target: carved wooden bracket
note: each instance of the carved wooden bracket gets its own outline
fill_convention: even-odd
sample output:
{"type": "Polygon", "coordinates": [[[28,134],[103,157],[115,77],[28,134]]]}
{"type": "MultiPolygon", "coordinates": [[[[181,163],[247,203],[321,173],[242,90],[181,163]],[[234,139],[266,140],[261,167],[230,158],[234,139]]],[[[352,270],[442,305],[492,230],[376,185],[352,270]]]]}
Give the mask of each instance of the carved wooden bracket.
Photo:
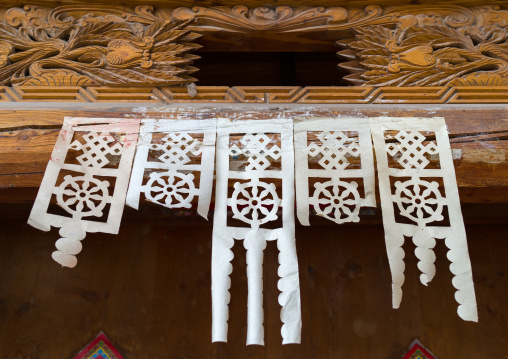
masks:
{"type": "Polygon", "coordinates": [[[342,57],[353,61],[339,64],[339,66],[353,73],[345,77],[351,84],[373,86],[508,86],[508,11],[500,11],[490,5],[470,10],[470,16],[459,21],[455,18],[435,15],[416,15],[413,21],[398,24],[393,30],[386,26],[374,25],[353,28],[357,38],[336,42],[348,49],[337,53],[342,57]]]}

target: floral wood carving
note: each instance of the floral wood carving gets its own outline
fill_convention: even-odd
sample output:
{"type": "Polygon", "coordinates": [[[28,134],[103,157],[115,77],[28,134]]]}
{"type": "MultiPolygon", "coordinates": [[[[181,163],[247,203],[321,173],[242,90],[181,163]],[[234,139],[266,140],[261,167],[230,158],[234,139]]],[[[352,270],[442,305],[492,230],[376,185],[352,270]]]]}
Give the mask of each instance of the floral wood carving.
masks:
{"type": "MultiPolygon", "coordinates": [[[[212,43],[234,43],[233,37],[216,36],[217,33],[241,33],[243,37],[266,32],[284,34],[283,39],[289,39],[293,35],[311,43],[319,37],[322,44],[333,38],[344,39],[352,28],[356,28],[359,39],[353,42],[348,50],[340,52],[342,56],[354,61],[339,65],[354,73],[345,78],[355,84],[371,84],[375,86],[428,85],[447,84],[453,80],[455,85],[502,85],[506,83],[506,38],[504,29],[508,23],[508,12],[493,5],[471,8],[456,5],[406,6],[384,7],[369,4],[366,8],[285,6],[249,8],[243,5],[231,6],[160,8],[145,5],[133,7],[98,5],[65,5],[54,8],[29,5],[22,8],[0,9],[0,85],[121,86],[173,85],[186,84],[197,81],[189,75],[196,71],[192,64],[198,57],[189,53],[201,46],[191,43],[201,35],[213,38],[212,43]],[[360,54],[365,48],[361,43],[371,37],[376,54],[360,54]],[[443,36],[451,41],[438,42],[443,36]],[[396,62],[388,69],[392,57],[396,62]],[[406,51],[424,46],[421,50],[406,51]]],[[[340,40],[346,46],[352,40],[340,40]]]]}
{"type": "Polygon", "coordinates": [[[357,35],[355,41],[339,41],[338,45],[345,45],[349,49],[338,53],[352,61],[338,65],[354,73],[344,78],[355,85],[379,86],[508,86],[508,12],[498,10],[490,5],[470,12],[469,20],[458,23],[449,17],[433,15],[417,16],[416,21],[408,26],[401,24],[394,29],[379,25],[353,28],[357,35]]]}
{"type": "Polygon", "coordinates": [[[0,85],[30,85],[39,86],[49,85],[72,86],[165,85],[187,84],[197,80],[188,75],[198,70],[190,65],[199,57],[188,53],[201,46],[191,42],[200,36],[185,29],[189,21],[174,22],[156,19],[147,25],[134,21],[115,21],[114,15],[93,18],[86,15],[78,20],[66,17],[56,9],[52,11],[42,8],[27,6],[23,9],[14,8],[7,11],[0,25],[0,85]]]}
{"type": "Polygon", "coordinates": [[[191,8],[178,8],[172,11],[172,18],[175,20],[182,20],[195,19],[195,25],[203,27],[221,29],[225,29],[236,32],[243,32],[255,30],[269,30],[283,32],[299,30],[307,27],[329,25],[347,22],[348,12],[345,8],[339,7],[329,7],[331,8],[317,7],[312,8],[306,7],[293,8],[289,6],[279,6],[275,8],[265,7],[249,8],[243,5],[238,5],[233,7],[226,7],[222,6],[209,8],[198,6],[191,8]]]}

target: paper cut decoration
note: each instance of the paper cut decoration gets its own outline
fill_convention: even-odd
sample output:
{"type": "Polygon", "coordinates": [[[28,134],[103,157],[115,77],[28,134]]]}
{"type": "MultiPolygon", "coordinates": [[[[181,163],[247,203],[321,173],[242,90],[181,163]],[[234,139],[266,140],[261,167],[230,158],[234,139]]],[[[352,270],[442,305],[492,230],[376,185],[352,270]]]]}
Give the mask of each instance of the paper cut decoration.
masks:
{"type": "Polygon", "coordinates": [[[88,118],[65,118],[28,221],[33,227],[48,232],[52,226],[61,228],[59,232],[62,237],[56,243],[57,250],[51,255],[55,261],[66,267],[74,267],[77,263],[76,255],[82,250],[81,240],[85,238],[86,232],[99,232],[117,234],[122,216],[131,169],[138,136],[139,120],[133,119],[88,118]],[[53,212],[49,204],[52,199],[63,209],[53,212]]]}
{"type": "Polygon", "coordinates": [[[411,344],[409,352],[402,358],[404,359],[439,359],[435,356],[427,349],[417,340],[416,340],[411,344]]]}
{"type": "Polygon", "coordinates": [[[295,245],[294,212],[294,178],[293,123],[291,119],[279,119],[248,121],[231,121],[227,119],[218,119],[218,127],[215,213],[214,217],[212,259],[212,342],[227,341],[229,293],[233,254],[232,249],[235,239],[242,240],[246,249],[248,285],[248,319],[247,344],[264,344],[263,313],[263,251],[266,246],[266,241],[276,240],[279,251],[278,287],[281,292],[279,302],[282,307],[281,314],[283,344],[292,343],[300,343],[301,329],[301,316],[298,265],[295,245]],[[227,206],[232,208],[233,217],[230,221],[236,220],[235,224],[228,225],[227,206]],[[277,193],[275,182],[282,183],[282,194],[277,193]],[[282,206],[282,217],[278,208],[282,206]]]}
{"type": "Polygon", "coordinates": [[[419,280],[426,286],[435,275],[435,254],[433,250],[437,239],[445,239],[445,243],[449,250],[447,257],[451,262],[450,269],[454,276],[452,283],[456,289],[455,299],[459,303],[458,314],[464,320],[477,321],[477,309],[470,261],[467,246],[466,235],[461,210],[447,130],[444,119],[440,118],[377,118],[371,119],[372,133],[377,161],[380,194],[387,251],[392,277],[393,307],[398,309],[402,296],[402,285],[404,281],[404,252],[402,248],[404,236],[412,238],[416,247],[415,254],[419,260],[418,267],[422,273],[419,280]]]}
{"type": "Polygon", "coordinates": [[[206,219],[210,203],[213,181],[216,129],[216,120],[157,120],[150,119],[141,121],[140,136],[126,202],[128,206],[138,209],[141,192],[147,200],[169,208],[191,208],[193,199],[198,198],[198,213],[206,219]],[[199,174],[199,185],[194,184],[197,179],[194,174],[199,174]],[[143,185],[145,176],[149,177],[143,185]]]}
{"type": "Polygon", "coordinates": [[[309,226],[309,205],[312,205],[317,214],[339,224],[359,221],[359,211],[361,206],[375,207],[375,188],[374,167],[369,120],[362,119],[338,118],[303,118],[295,120],[295,155],[297,216],[302,225],[309,226]],[[364,195],[360,195],[359,186],[362,182],[364,195]],[[309,195],[309,186],[311,179],[315,181],[311,187],[311,191],[309,195]]]}
{"type": "Polygon", "coordinates": [[[104,333],[100,333],[95,339],[82,350],[80,352],[74,359],[124,359],[107,338],[104,333]]]}

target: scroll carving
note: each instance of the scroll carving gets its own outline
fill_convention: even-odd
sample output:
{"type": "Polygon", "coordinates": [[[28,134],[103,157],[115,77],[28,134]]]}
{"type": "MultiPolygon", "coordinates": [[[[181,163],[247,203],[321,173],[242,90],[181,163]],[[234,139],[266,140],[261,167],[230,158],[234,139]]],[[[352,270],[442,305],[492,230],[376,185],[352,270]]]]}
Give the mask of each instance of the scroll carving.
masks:
{"type": "Polygon", "coordinates": [[[154,18],[151,24],[147,25],[133,21],[114,21],[114,15],[92,18],[86,15],[78,20],[65,16],[56,9],[52,11],[42,8],[27,6],[23,9],[15,8],[7,11],[0,26],[0,85],[26,85],[45,86],[50,85],[73,86],[164,85],[173,85],[190,83],[197,80],[188,75],[198,70],[190,65],[199,57],[188,53],[200,47],[191,42],[200,36],[186,29],[189,21],[173,22],[154,18]]]}
{"type": "Polygon", "coordinates": [[[493,5],[470,8],[457,5],[430,5],[426,7],[412,5],[385,7],[370,4],[364,8],[350,7],[267,6],[250,8],[244,5],[203,7],[156,8],[146,5],[135,7],[73,4],[52,8],[30,5],[20,8],[0,9],[0,85],[65,86],[161,86],[187,84],[197,81],[190,75],[198,70],[191,65],[199,57],[190,53],[201,46],[192,42],[201,36],[215,44],[234,43],[233,37],[219,34],[236,33],[243,37],[269,37],[275,34],[282,34],[276,41],[302,42],[326,44],[331,39],[339,39],[339,44],[347,48],[338,54],[351,61],[338,65],[353,73],[345,78],[355,85],[378,86],[421,86],[508,85],[507,38],[508,11],[493,5]],[[356,33],[356,39],[348,39],[350,29],[356,33]]]}
{"type": "Polygon", "coordinates": [[[209,8],[198,6],[191,8],[177,8],[172,13],[172,18],[177,21],[182,20],[194,19],[197,26],[205,28],[214,28],[218,30],[227,30],[237,32],[244,32],[256,30],[268,30],[282,32],[301,30],[308,27],[329,25],[347,22],[348,13],[347,9],[340,7],[332,7],[328,8],[320,7],[311,8],[307,7],[303,7],[293,8],[289,6],[279,6],[275,8],[263,7],[259,7],[250,9],[246,6],[242,5],[238,5],[233,7],[217,7],[209,8]]]}
{"type": "Polygon", "coordinates": [[[338,41],[339,45],[347,46],[347,50],[338,53],[344,57],[353,60],[339,65],[353,73],[344,78],[355,85],[378,86],[508,86],[508,11],[502,11],[490,5],[465,12],[462,17],[444,17],[435,15],[415,16],[414,21],[406,24],[401,23],[394,29],[379,25],[353,28],[356,34],[356,41],[338,41]]]}

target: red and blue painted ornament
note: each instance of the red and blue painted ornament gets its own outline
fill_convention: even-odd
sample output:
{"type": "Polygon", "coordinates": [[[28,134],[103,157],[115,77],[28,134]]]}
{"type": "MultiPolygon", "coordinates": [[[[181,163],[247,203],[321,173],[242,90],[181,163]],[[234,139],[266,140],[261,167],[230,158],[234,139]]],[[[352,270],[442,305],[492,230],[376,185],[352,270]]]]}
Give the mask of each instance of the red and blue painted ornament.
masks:
{"type": "Polygon", "coordinates": [[[82,350],[80,352],[74,359],[125,359],[116,349],[107,338],[104,333],[100,333],[95,339],[82,350]]]}
{"type": "Polygon", "coordinates": [[[402,358],[404,359],[439,359],[435,356],[427,349],[417,340],[416,340],[411,344],[409,352],[402,358]]]}

